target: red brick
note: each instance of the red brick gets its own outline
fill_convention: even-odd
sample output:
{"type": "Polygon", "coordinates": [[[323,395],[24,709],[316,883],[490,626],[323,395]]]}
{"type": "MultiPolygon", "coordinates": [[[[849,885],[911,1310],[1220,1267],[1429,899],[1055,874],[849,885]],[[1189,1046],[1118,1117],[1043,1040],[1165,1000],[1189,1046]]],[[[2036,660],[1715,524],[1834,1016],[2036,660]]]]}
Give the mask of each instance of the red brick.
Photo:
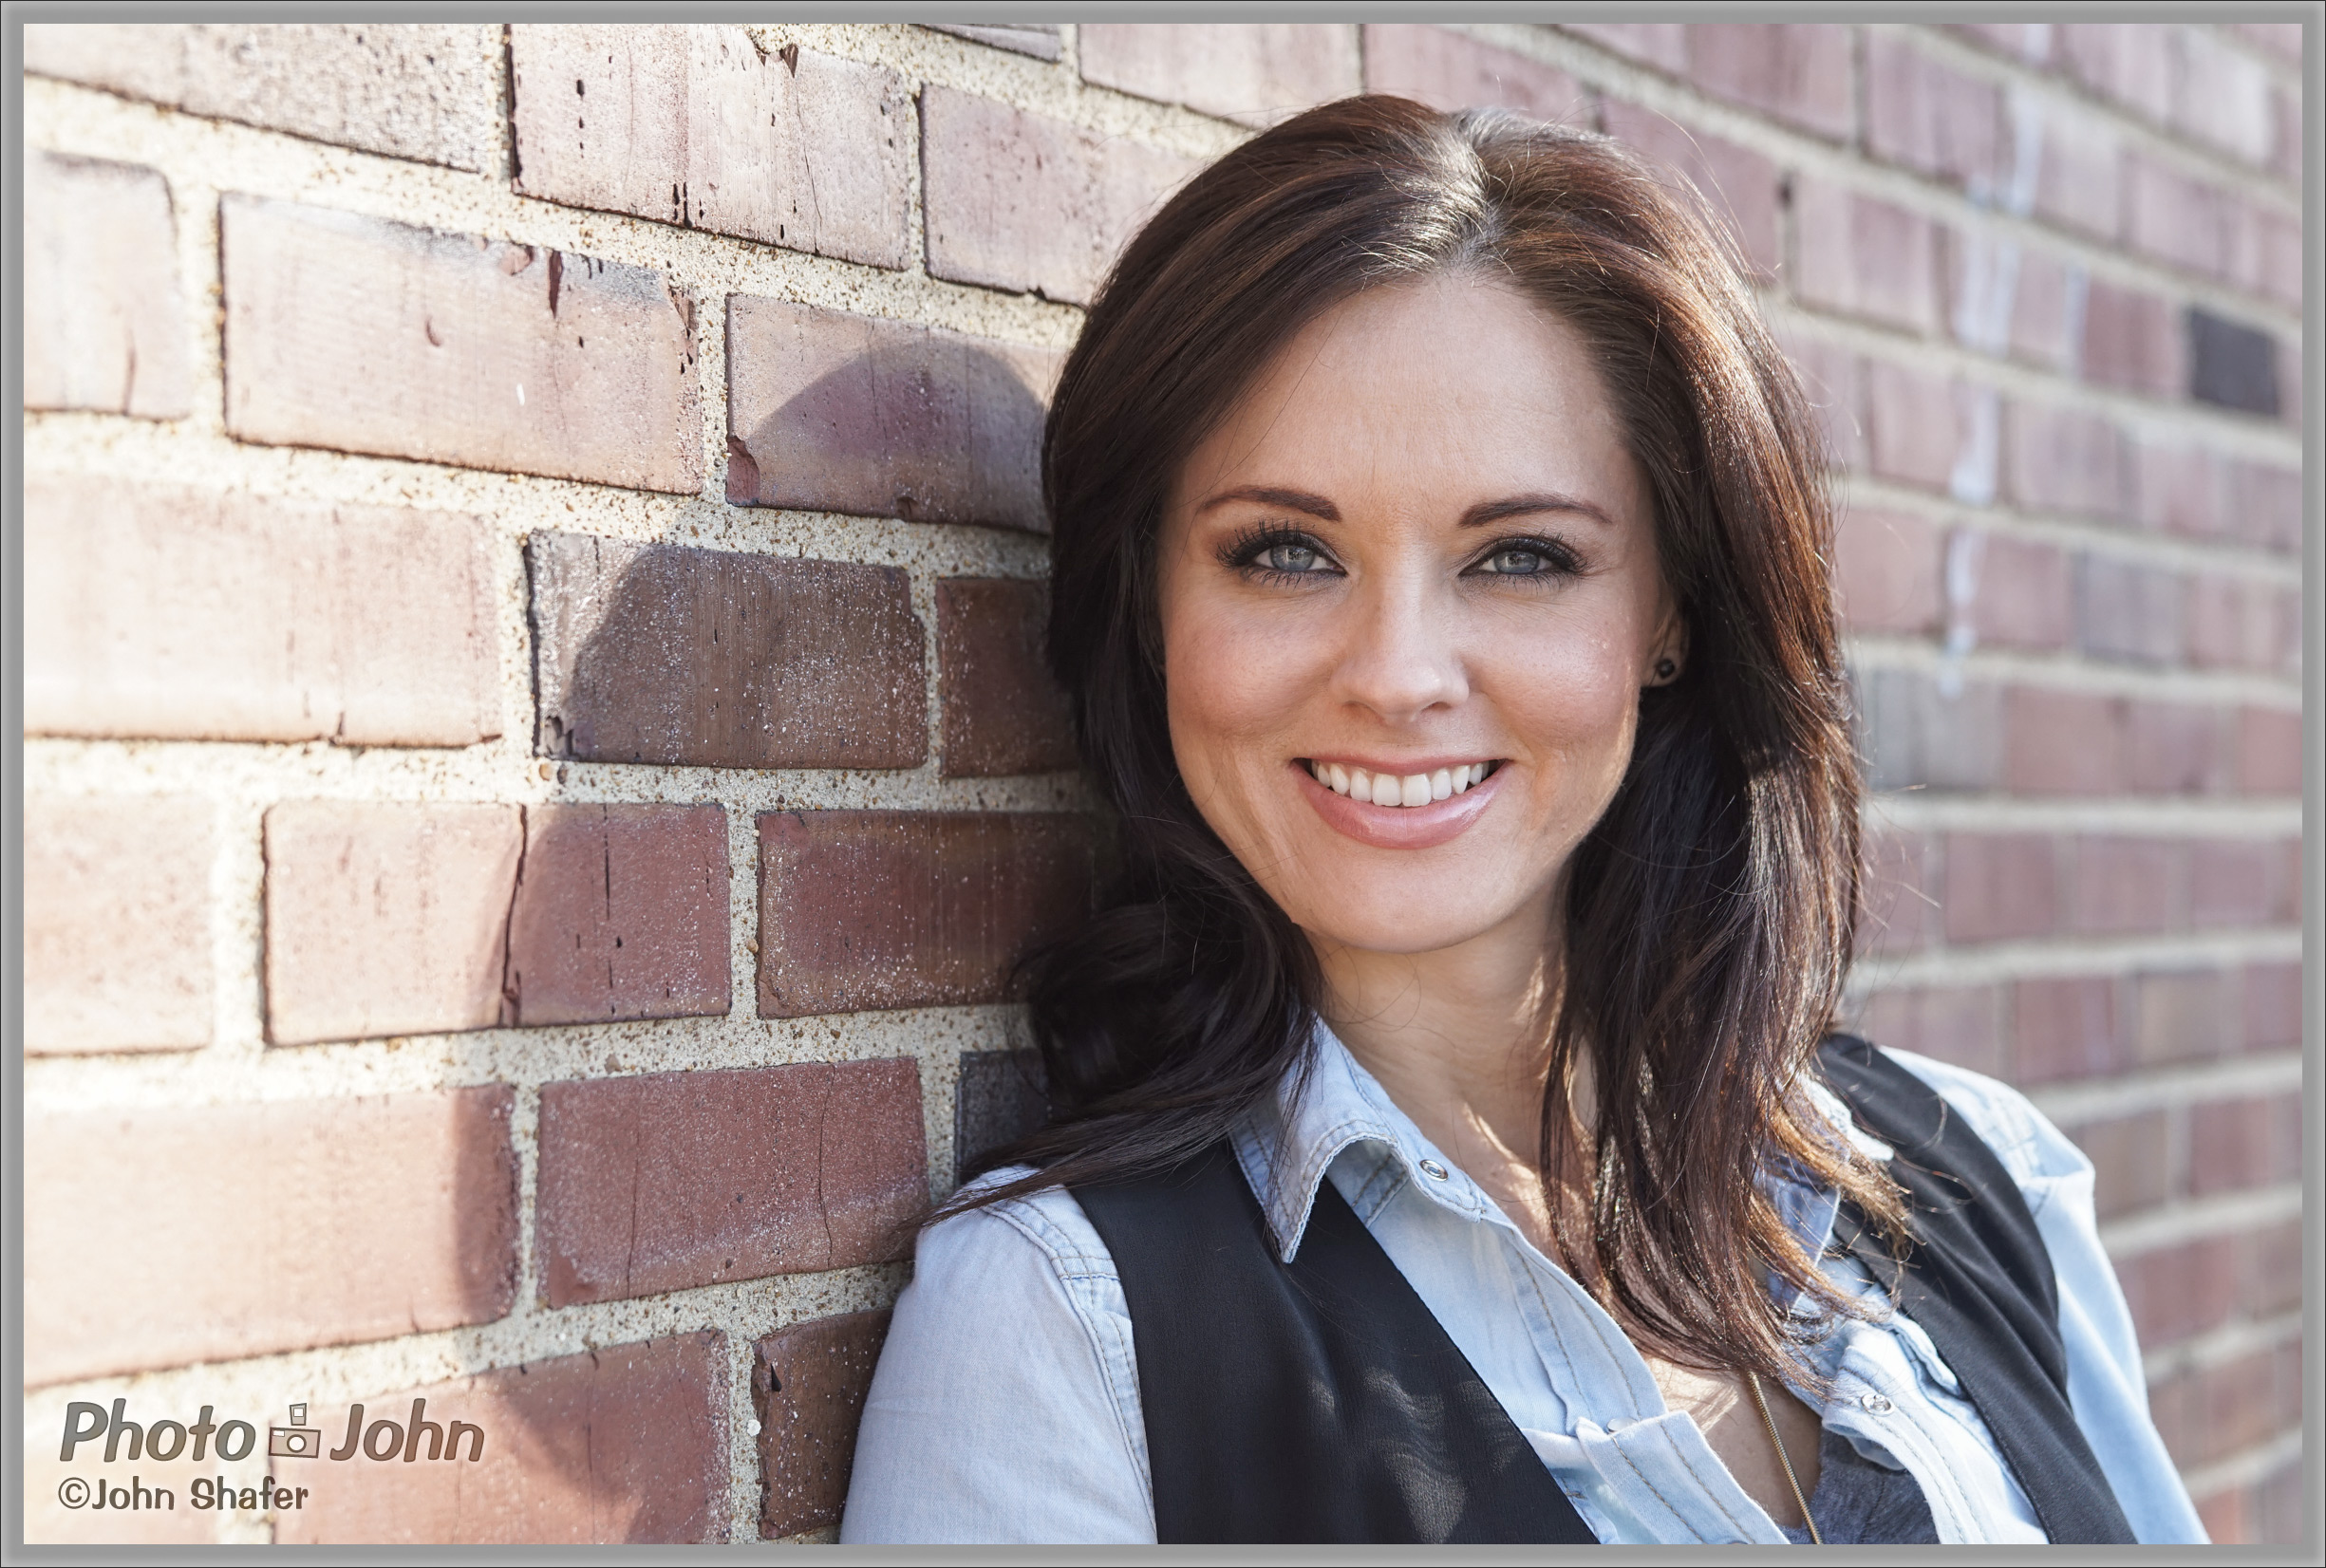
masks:
{"type": "Polygon", "coordinates": [[[2103,115],[2057,103],[2046,105],[2041,121],[2041,142],[2037,164],[2035,207],[2038,216],[2112,243],[2119,236],[2125,204],[2122,142],[2115,128],[2103,115]]]}
{"type": "Polygon", "coordinates": [[[2290,642],[2299,644],[2298,611],[2289,626],[2281,611],[2282,591],[2275,585],[2251,579],[2205,574],[2189,580],[2186,605],[2189,663],[2201,667],[2275,670],[2283,665],[2290,642]]]}
{"type": "Polygon", "coordinates": [[[1121,245],[1196,165],[1197,161],[931,84],[921,95],[927,259],[930,274],[945,280],[1041,294],[1055,300],[1087,305],[1121,245]]]}
{"type": "Polygon", "coordinates": [[[1086,82],[1160,102],[1176,103],[1251,125],[1268,125],[1315,104],[1349,96],[1361,90],[1358,29],[1348,25],[1085,24],[1077,28],[1079,71],[1086,82]]]}
{"type": "Polygon", "coordinates": [[[1836,25],[1698,23],[1688,27],[1688,74],[1703,90],[1756,109],[1799,127],[1834,140],[1847,140],[1855,130],[1852,28],[1836,25]]]}
{"type": "Polygon", "coordinates": [[[729,876],[726,812],[720,805],[573,804],[525,807],[525,843],[509,926],[504,1020],[521,1026],[602,1022],[625,1018],[724,1016],[730,1009],[729,876]]]}
{"type": "Polygon", "coordinates": [[[2134,1058],[2140,1065],[2148,1066],[2215,1056],[2234,1047],[2223,977],[2209,970],[2142,973],[2133,982],[2132,1040],[2134,1058]]]}
{"type": "Polygon", "coordinates": [[[2223,276],[2229,270],[2235,210],[2226,194],[2135,152],[2126,156],[2125,239],[2134,248],[2180,268],[2206,276],[2223,276]]]}
{"type": "Polygon", "coordinates": [[[1876,790],[1932,788],[1978,791],[1995,789],[2002,779],[2005,733],[2002,697],[1997,688],[1981,683],[1965,685],[1956,696],[1946,696],[1929,675],[1910,670],[1881,670],[1859,678],[1862,749],[1868,761],[1867,785],[1876,790]]]}
{"type": "Polygon", "coordinates": [[[2086,652],[2097,658],[2166,665],[2179,661],[2184,647],[2185,580],[2175,571],[2093,554],[2084,554],[2077,561],[2077,642],[2086,652]]]}
{"type": "Polygon", "coordinates": [[[2115,1264],[2141,1345],[2151,1352],[2222,1323],[2241,1304],[2235,1238],[2214,1237],[2117,1260],[2115,1264]]]}
{"type": "Polygon", "coordinates": [[[1936,629],[1943,618],[1940,529],[1926,518],[1909,513],[1853,509],[1846,517],[1836,539],[1834,566],[1848,625],[1852,632],[1886,631],[1920,635],[1936,629]]]}
{"type": "Polygon", "coordinates": [[[177,243],[170,191],[162,176],[149,168],[33,151],[24,157],[24,405],[28,409],[79,409],[160,420],[180,418],[192,412],[190,329],[176,270],[177,243]]]}
{"type": "Polygon", "coordinates": [[[2066,72],[2098,93],[2113,99],[2157,123],[2167,122],[2171,115],[2176,61],[2172,28],[2155,24],[2061,24],[2058,30],[2058,49],[2066,72]]]}
{"type": "Polygon", "coordinates": [[[1998,995],[1992,986],[1943,990],[1885,991],[1876,994],[1866,1003],[1860,1032],[1879,1044],[1918,1053],[1992,1075],[2005,1074],[2001,1032],[1998,1025],[1998,995]]]}
{"type": "Polygon", "coordinates": [[[893,70],[793,48],[767,54],[741,26],[512,26],[509,42],[518,192],[551,201],[616,212],[896,270],[909,264],[908,204],[913,137],[910,89],[893,70]]]}
{"type": "MultiPolygon", "coordinates": [[[[452,1475],[426,1461],[422,1441],[395,1465],[364,1464],[340,1485],[317,1484],[302,1507],[276,1513],[275,1540],[288,1544],[479,1544],[511,1545],[722,1542],[726,1539],[730,1464],[726,1420],[726,1352],[720,1333],[700,1331],[496,1370],[366,1402],[366,1428],[383,1420],[410,1428],[416,1399],[427,1401],[420,1419],[447,1426],[456,1418],[482,1429],[482,1459],[470,1463],[474,1443],[465,1436],[452,1475]]],[[[292,1462],[275,1461],[277,1476],[303,1482],[311,1474],[292,1462]]],[[[319,1420],[346,1420],[346,1407],[333,1406],[319,1420]]],[[[345,1437],[326,1427],[328,1442],[345,1437]]]]}
{"type": "Polygon", "coordinates": [[[25,71],[74,81],[205,118],[241,121],[318,140],[480,173],[498,166],[503,64],[500,25],[384,24],[375,20],[348,24],[174,25],[161,24],[28,26],[24,32],[25,71]]]}
{"type": "Polygon", "coordinates": [[[2190,899],[2192,923],[2199,927],[2261,926],[2286,917],[2291,889],[2284,887],[2286,856],[2281,843],[2266,840],[2200,839],[2190,847],[2190,899]]]}
{"type": "Polygon", "coordinates": [[[1994,534],[1979,533],[1976,594],[1956,612],[1975,629],[1979,644],[2047,650],[2066,645],[2071,621],[2071,596],[2067,559],[2058,548],[1994,534]]]}
{"type": "Polygon", "coordinates": [[[2013,791],[2037,794],[2110,794],[2125,787],[2128,719],[2124,700],[2083,693],[2016,686],[2008,692],[2005,703],[2006,780],[2013,791]]]}
{"type": "Polygon", "coordinates": [[[2303,1000],[2301,970],[2298,964],[2249,964],[2242,972],[2241,981],[2242,999],[2242,1043],[2248,1052],[2298,1047],[2302,1043],[2303,1000]]]}
{"type": "Polygon", "coordinates": [[[1970,434],[1965,387],[1960,383],[1885,360],[1867,361],[1866,371],[1868,466],[1875,475],[1941,494],[1947,493],[1970,434]]]}
{"type": "Polygon", "coordinates": [[[972,523],[1045,532],[1039,467],[1046,399],[1062,357],[1057,352],[808,306],[738,295],[728,301],[729,454],[727,498],[731,502],[944,523],[972,523]]]}
{"type": "Polygon", "coordinates": [[[268,1039],[277,1045],[482,1029],[499,1022],[505,933],[523,834],[517,806],[309,801],[276,805],[265,813],[265,968],[268,1039]]]}
{"type": "Polygon", "coordinates": [[[2248,1449],[2288,1426],[2298,1429],[2302,1415],[2298,1344],[2289,1344],[2254,1353],[2227,1362],[2192,1368],[2162,1382],[2150,1391],[2151,1413],[2175,1463],[2189,1470],[2248,1449]]]}
{"type": "Polygon", "coordinates": [[[1055,62],[1060,58],[1063,51],[1058,27],[1031,24],[966,25],[921,24],[933,31],[950,34],[992,47],[1055,62]]]}
{"type": "Polygon", "coordinates": [[[466,746],[501,733],[497,582],[480,524],[472,516],[348,504],[334,505],[59,474],[26,480],[26,727],[30,733],[235,740],[330,740],[351,745],[466,746]]]}
{"type": "Polygon", "coordinates": [[[944,776],[991,776],[1050,772],[1075,767],[1078,759],[1068,701],[1048,671],[1042,649],[1048,608],[1048,585],[1037,579],[941,579],[935,588],[944,776]]]}
{"type": "Polygon", "coordinates": [[[888,1311],[867,1311],[799,1323],[758,1342],[752,1381],[761,1479],[760,1537],[780,1539],[838,1525],[847,1495],[858,1423],[890,1319],[888,1311]]]}
{"type": "Polygon", "coordinates": [[[2028,509],[2111,518],[2128,513],[2128,463],[2124,439],[2115,425],[2102,416],[2011,400],[2006,405],[2004,420],[2004,493],[2009,499],[2028,509]]]}
{"type": "Polygon", "coordinates": [[[2217,793],[2227,791],[2234,760],[2223,730],[2228,717],[2219,710],[2184,704],[2130,701],[2125,738],[2129,788],[2140,793],[2217,793]]]}
{"type": "Polygon", "coordinates": [[[2023,980],[2014,984],[2012,1003],[2014,1082],[2024,1085],[2110,1076],[2124,1070],[2129,1061],[2129,1019],[2120,1006],[2116,981],[2101,977],[2064,977],[2023,980]]]}
{"type": "Polygon", "coordinates": [[[192,1049],[211,1042],[214,1012],[210,879],[216,849],[214,807],[205,801],[178,798],[74,798],[37,793],[23,798],[24,1043],[28,1054],[192,1049]]]}
{"type": "Polygon", "coordinates": [[[898,568],[707,551],[570,533],[536,532],[529,542],[542,755],[593,761],[760,768],[910,768],[927,756],[925,630],[911,609],[908,576],[898,568]]]}
{"type": "Polygon", "coordinates": [[[1571,76],[1558,68],[1442,28],[1405,24],[1368,24],[1361,28],[1365,91],[1403,96],[1444,111],[1487,106],[1507,108],[1541,121],[1589,123],[1590,96],[1571,76]]]}
{"type": "Polygon", "coordinates": [[[1926,838],[1921,833],[1885,831],[1867,835],[1864,842],[1864,864],[1857,942],[1860,953],[1898,953],[1921,948],[1939,933],[1941,906],[1938,867],[1926,838]]]}
{"type": "Polygon", "coordinates": [[[2304,1245],[2302,1222],[2298,1220],[2246,1233],[2237,1240],[2239,1287],[2246,1313],[2257,1317],[2297,1309],[2302,1300],[2304,1245]]]}
{"type": "Polygon", "coordinates": [[[2047,935],[2059,924],[2061,898],[2052,839],[2032,835],[1972,835],[1954,832],[1945,841],[1944,926],[1950,943],[1990,942],[2047,935]]]}
{"type": "Polygon", "coordinates": [[[1963,186],[1982,196],[1996,192],[2007,176],[2000,92],[1993,82],[1964,75],[1926,56],[1899,34],[1876,30],[1866,39],[1866,146],[1876,157],[1963,186]]]}
{"type": "Polygon", "coordinates": [[[2069,927],[2078,933],[2156,932],[2176,929],[2185,924],[2187,859],[2184,845],[2169,839],[2087,836],[2076,839],[2069,927]]]}
{"type": "Polygon", "coordinates": [[[28,1385],[425,1333],[499,1318],[511,1308],[516,1272],[516,1202],[508,1087],[487,1086],[433,1092],[219,1106],[156,1106],[36,1116],[26,1124],[24,1373],[28,1385]]]}
{"type": "Polygon", "coordinates": [[[2202,447],[2170,445],[2142,440],[2135,449],[2137,520],[2144,526],[2196,537],[2211,537],[2224,527],[2221,502],[2222,476],[2213,455],[2202,447]]]}
{"type": "Polygon", "coordinates": [[[760,847],[759,1003],[763,1018],[1002,1000],[1012,964],[1024,949],[1058,935],[1086,908],[1094,843],[1088,819],[1063,815],[865,812],[764,812],[758,818],[760,847]]]}
{"type": "Polygon", "coordinates": [[[2241,711],[2238,723],[2239,783],[2243,793],[2264,794],[2299,794],[2304,754],[2301,713],[2248,707],[2241,711]]]}
{"type": "Polygon", "coordinates": [[[2173,123],[2195,140],[2256,165],[2267,165],[2274,151],[2277,132],[2271,100],[2272,73],[2264,64],[2216,37],[2208,28],[2193,28],[2178,30],[2179,69],[2174,97],[2173,123]]]}
{"type": "Polygon", "coordinates": [[[2167,1117],[2163,1111],[2150,1111],[2064,1129],[2095,1167],[2095,1205],[2099,1219],[2106,1220],[2163,1203],[2172,1195],[2167,1148],[2167,1117]]]}
{"type": "Polygon", "coordinates": [[[1848,350],[1827,341],[1789,332],[1777,327],[1779,343],[1794,368],[1821,430],[1829,460],[1846,470],[1862,470],[1867,463],[1864,385],[1865,363],[1848,350]]]}
{"type": "Polygon", "coordinates": [[[1679,174],[1701,195],[1714,215],[1729,227],[1753,272],[1768,279],[1777,275],[1782,260],[1779,210],[1779,170],[1763,155],[1637,105],[1610,98],[1602,105],[1605,132],[1679,174]]]}
{"type": "Polygon", "coordinates": [[[691,300],[648,270],[476,236],[444,233],[324,208],[230,195],[221,200],[227,429],[238,439],[353,452],[690,494],[702,486],[701,423],[691,300]]]}
{"type": "Polygon", "coordinates": [[[1867,319],[1914,333],[1930,334],[1939,328],[1934,234],[1928,219],[1886,202],[1803,176],[1793,182],[1796,242],[1794,291],[1809,307],[1867,319]]]}
{"type": "Polygon", "coordinates": [[[731,1280],[844,1268],[897,1257],[910,1250],[910,1228],[929,1204],[919,1073],[911,1058],[710,1071],[695,1070],[548,1084],[541,1091],[536,1242],[545,1298],[551,1307],[648,1296],[731,1280]]]}
{"type": "Polygon", "coordinates": [[[1617,53],[1674,74],[1687,70],[1690,27],[1684,24],[1618,23],[1563,23],[1562,28],[1617,53]]]}
{"type": "Polygon", "coordinates": [[[2185,336],[2175,309],[2163,298],[2094,279],[2089,284],[2079,361],[2086,379],[2098,383],[2165,399],[2178,398],[2186,385],[2188,372],[2185,336]]]}
{"type": "Polygon", "coordinates": [[[2301,1174],[2301,1099],[2298,1091],[2279,1094],[2209,1103],[2192,1107],[2189,1111],[2189,1159],[2191,1192],[2198,1195],[2298,1180],[2301,1174]]]}

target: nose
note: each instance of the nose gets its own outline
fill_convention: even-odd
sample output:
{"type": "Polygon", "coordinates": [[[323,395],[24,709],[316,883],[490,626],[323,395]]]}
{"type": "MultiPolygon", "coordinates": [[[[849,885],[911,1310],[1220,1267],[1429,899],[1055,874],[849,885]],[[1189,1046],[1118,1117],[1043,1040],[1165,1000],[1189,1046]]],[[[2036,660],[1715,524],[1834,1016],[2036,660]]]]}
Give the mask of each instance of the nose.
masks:
{"type": "Polygon", "coordinates": [[[1459,645],[1458,608],[1432,591],[1425,573],[1399,573],[1366,582],[1349,601],[1334,679],[1337,696],[1392,725],[1409,725],[1432,711],[1459,704],[1469,695],[1467,675],[1459,645]]]}

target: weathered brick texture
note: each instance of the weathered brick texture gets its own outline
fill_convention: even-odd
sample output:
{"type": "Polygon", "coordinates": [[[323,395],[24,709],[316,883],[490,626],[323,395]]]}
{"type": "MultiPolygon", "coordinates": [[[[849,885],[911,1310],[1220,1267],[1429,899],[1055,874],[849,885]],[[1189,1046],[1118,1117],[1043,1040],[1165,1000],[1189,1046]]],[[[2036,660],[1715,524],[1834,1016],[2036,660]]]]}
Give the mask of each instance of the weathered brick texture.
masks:
{"type": "Polygon", "coordinates": [[[1406,24],[1366,24],[1361,32],[1365,91],[1407,97],[1446,111],[1481,106],[1504,107],[1539,120],[1574,122],[1587,119],[1591,97],[1570,74],[1540,62],[1438,28],[1406,24]]]}
{"type": "Polygon", "coordinates": [[[541,755],[592,761],[690,764],[741,768],[906,768],[919,765],[928,754],[924,629],[911,608],[907,575],[899,569],[643,544],[585,534],[543,532],[529,545],[541,755]]]}
{"type": "Polygon", "coordinates": [[[894,270],[908,263],[908,198],[914,133],[909,90],[895,71],[792,48],[768,53],[741,27],[513,26],[510,42],[519,191],[549,201],[613,211],[894,270]]]}
{"type": "Polygon", "coordinates": [[[944,774],[948,776],[984,776],[1047,772],[1073,767],[1077,761],[1070,711],[1064,695],[1049,673],[1041,649],[1049,599],[1047,584],[1022,579],[945,579],[938,584],[936,604],[944,774]]]}
{"type": "Polygon", "coordinates": [[[182,25],[32,25],[24,28],[26,72],[79,82],[202,117],[240,121],[347,146],[481,173],[498,162],[503,71],[498,25],[366,24],[182,25]]]}
{"type": "MultiPolygon", "coordinates": [[[[170,190],[160,174],[146,167],[32,152],[24,158],[23,392],[26,408],[85,410],[159,420],[181,418],[192,411],[190,328],[176,269],[176,222],[170,190]]],[[[58,30],[36,26],[27,35],[58,30]]]]}
{"type": "Polygon", "coordinates": [[[652,271],[565,252],[448,233],[310,205],[230,196],[221,203],[227,428],[241,440],[316,447],[689,494],[701,485],[702,455],[692,300],[652,271]]]}
{"type": "Polygon", "coordinates": [[[165,798],[71,798],[33,794],[23,802],[23,1040],[27,1053],[43,1054],[192,1049],[208,1044],[213,1036],[214,997],[210,880],[216,850],[216,811],[207,801],[165,798]]]}
{"type": "Polygon", "coordinates": [[[850,1314],[797,1325],[758,1342],[752,1381],[762,1486],[761,1537],[778,1539],[837,1525],[846,1498],[859,1416],[890,1319],[886,1310],[850,1314]]]}
{"type": "Polygon", "coordinates": [[[1707,201],[1714,215],[1725,219],[1750,267],[1765,280],[1776,276],[1782,262],[1779,218],[1779,170],[1769,158],[1713,134],[1640,106],[1609,99],[1601,107],[1605,132],[1686,179],[1707,201]]]}
{"type": "Polygon", "coordinates": [[[1047,397],[1062,356],[1051,351],[787,302],[735,296],[728,301],[729,501],[945,523],[973,523],[1044,532],[1038,457],[1047,397]]]}
{"type": "MultiPolygon", "coordinates": [[[[720,1333],[700,1331],[511,1367],[364,1402],[366,1428],[385,1420],[404,1428],[409,1443],[416,1420],[438,1425],[463,1420],[483,1432],[481,1459],[469,1461],[476,1440],[463,1435],[459,1459],[426,1457],[431,1433],[418,1431],[418,1452],[393,1465],[366,1463],[343,1479],[323,1470],[306,1504],[278,1514],[276,1540],[287,1543],[470,1544],[627,1544],[719,1542],[726,1540],[727,1427],[725,1349],[720,1333]]],[[[276,1474],[292,1483],[319,1473],[293,1461],[276,1460],[276,1474]]],[[[321,1417],[345,1421],[347,1413],[333,1407],[321,1417]]],[[[344,1427],[328,1434],[335,1445],[346,1435],[344,1427]]]]}
{"type": "Polygon", "coordinates": [[[28,733],[233,740],[331,740],[351,745],[465,746],[500,734],[499,663],[491,570],[478,520],[448,513],[285,499],[85,476],[31,476],[26,479],[26,728],[28,733]]]}
{"type": "Polygon", "coordinates": [[[550,1306],[646,1296],[724,1280],[840,1268],[899,1256],[929,1199],[919,1077],[910,1058],[652,1074],[550,1084],[541,1091],[538,1242],[544,1295],[550,1306]]]}
{"type": "Polygon", "coordinates": [[[510,1088],[491,1085],[435,1092],[234,1105],[135,1108],[34,1116],[26,1123],[24,1370],[28,1385],[375,1339],[495,1320],[510,1311],[516,1270],[516,1164],[509,1139],[510,1088]]]}
{"type": "Polygon", "coordinates": [[[1360,90],[1358,28],[1345,25],[1215,25],[1177,24],[1084,24],[1077,28],[1080,73],[1086,82],[1254,125],[1270,124],[1301,110],[1360,90]]]}
{"type": "Polygon", "coordinates": [[[759,1003],[764,1017],[1003,1000],[1011,965],[1031,944],[1060,933],[1088,902],[1094,845],[1090,820],[1075,816],[853,811],[762,813],[758,820],[760,849],[759,1003]]]}

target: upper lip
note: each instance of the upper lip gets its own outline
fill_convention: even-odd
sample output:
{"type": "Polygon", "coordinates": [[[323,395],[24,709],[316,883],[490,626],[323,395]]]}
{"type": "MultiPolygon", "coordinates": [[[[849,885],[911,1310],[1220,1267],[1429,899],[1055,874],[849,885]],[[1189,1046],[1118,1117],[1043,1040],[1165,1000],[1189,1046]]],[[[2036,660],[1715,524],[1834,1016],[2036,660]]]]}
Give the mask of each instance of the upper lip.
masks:
{"type": "Polygon", "coordinates": [[[1297,759],[1364,770],[1370,774],[1385,774],[1399,777],[1431,774],[1440,769],[1448,769],[1478,763],[1490,763],[1501,760],[1494,753],[1446,754],[1438,756],[1391,761],[1379,761],[1339,755],[1319,753],[1297,759]]]}

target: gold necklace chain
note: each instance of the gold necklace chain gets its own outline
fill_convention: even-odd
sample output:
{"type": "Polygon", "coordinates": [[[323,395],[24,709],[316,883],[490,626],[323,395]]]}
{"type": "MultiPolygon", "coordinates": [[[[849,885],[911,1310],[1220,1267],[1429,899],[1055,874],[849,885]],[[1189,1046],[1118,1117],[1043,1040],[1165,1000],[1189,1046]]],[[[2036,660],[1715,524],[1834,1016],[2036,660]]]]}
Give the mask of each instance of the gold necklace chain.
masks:
{"type": "Polygon", "coordinates": [[[1798,1505],[1812,1544],[1823,1546],[1823,1540],[1812,1517],[1756,1374],[1749,1371],[1747,1374],[1752,1392],[1780,1462],[1783,1471],[1798,1505]]]}

